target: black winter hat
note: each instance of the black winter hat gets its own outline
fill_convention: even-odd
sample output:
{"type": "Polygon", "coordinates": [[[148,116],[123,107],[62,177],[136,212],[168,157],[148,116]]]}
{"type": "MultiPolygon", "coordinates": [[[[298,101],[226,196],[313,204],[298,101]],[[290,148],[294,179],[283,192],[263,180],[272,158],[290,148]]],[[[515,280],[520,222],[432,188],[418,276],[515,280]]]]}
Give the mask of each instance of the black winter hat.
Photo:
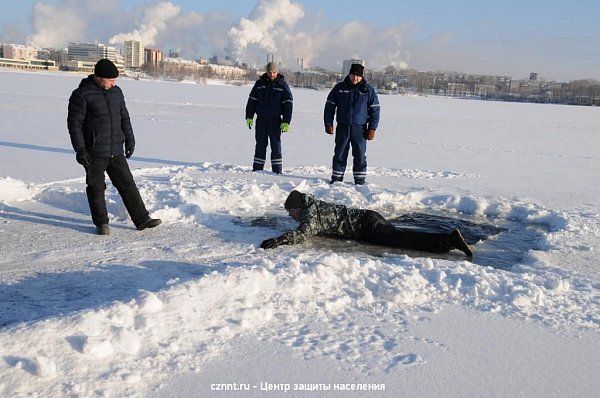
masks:
{"type": "Polygon", "coordinates": [[[119,77],[119,72],[117,68],[113,62],[108,59],[100,59],[96,64],[94,69],[94,73],[97,77],[104,78],[113,79],[119,77]]]}
{"type": "Polygon", "coordinates": [[[363,77],[364,67],[364,66],[360,64],[355,64],[357,63],[353,64],[352,64],[350,69],[349,74],[352,74],[363,77]]]}
{"type": "Polygon", "coordinates": [[[302,195],[299,191],[295,190],[291,191],[286,200],[284,205],[285,209],[298,209],[302,207],[302,195]]]}

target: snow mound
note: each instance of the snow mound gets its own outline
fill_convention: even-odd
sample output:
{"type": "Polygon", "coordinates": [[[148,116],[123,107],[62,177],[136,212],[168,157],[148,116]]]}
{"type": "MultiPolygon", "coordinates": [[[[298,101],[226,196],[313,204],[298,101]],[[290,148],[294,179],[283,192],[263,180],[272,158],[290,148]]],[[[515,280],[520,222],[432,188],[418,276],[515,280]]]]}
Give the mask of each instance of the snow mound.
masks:
{"type": "MultiPolygon", "coordinates": [[[[474,178],[479,177],[479,175],[468,173],[461,173],[450,171],[434,171],[414,169],[403,169],[376,167],[370,167],[368,171],[368,176],[389,177],[394,177],[406,179],[421,179],[444,178],[474,178]]],[[[315,165],[313,166],[302,166],[289,168],[286,172],[296,175],[317,175],[329,177],[331,173],[331,166],[315,165]]],[[[351,169],[349,166],[346,171],[349,174],[351,174],[351,169]]]]}
{"type": "MultiPolygon", "coordinates": [[[[490,221],[513,221],[525,225],[539,225],[552,232],[582,229],[579,225],[586,221],[575,214],[571,216],[536,204],[523,202],[513,198],[489,197],[458,193],[441,193],[435,190],[420,189],[400,191],[381,188],[375,184],[357,187],[351,184],[329,184],[327,179],[314,178],[272,179],[270,173],[252,173],[252,177],[248,179],[249,167],[206,162],[198,166],[177,166],[140,169],[135,171],[138,186],[149,210],[154,216],[163,217],[166,222],[192,222],[203,224],[218,222],[216,215],[245,216],[276,212],[282,209],[287,194],[293,189],[313,194],[319,199],[347,205],[353,207],[369,208],[380,212],[385,216],[393,217],[409,212],[435,212],[450,215],[464,215],[490,221]]],[[[85,214],[89,213],[83,180],[79,179],[35,186],[28,186],[19,181],[13,184],[38,194],[28,196],[42,203],[63,209],[85,214]]],[[[128,220],[128,216],[117,191],[109,183],[106,194],[107,206],[110,215],[120,221],[128,220]]],[[[319,167],[298,168],[309,174],[321,172],[319,167]]]]}
{"type": "MultiPolygon", "coordinates": [[[[47,205],[61,209],[83,214],[89,214],[89,206],[85,191],[85,186],[82,180],[78,180],[59,183],[41,185],[37,190],[38,193],[33,197],[34,200],[47,205]]],[[[107,189],[105,194],[107,210],[111,218],[121,221],[128,220],[128,214],[116,189],[111,185],[107,185],[107,189]]]]}
{"type": "Polygon", "coordinates": [[[26,183],[22,181],[8,177],[0,177],[0,203],[12,203],[17,202],[26,201],[32,198],[36,194],[36,189],[34,185],[26,183]]]}
{"type": "Polygon", "coordinates": [[[263,253],[257,264],[256,255],[241,256],[239,265],[155,292],[142,292],[134,299],[66,317],[15,327],[0,334],[0,345],[5,348],[4,355],[24,359],[1,365],[6,382],[0,387],[1,394],[27,394],[35,390],[49,396],[71,394],[75,385],[79,394],[131,395],[136,392],[142,379],[159,383],[173,368],[193,370],[205,359],[216,355],[234,337],[259,331],[293,347],[308,356],[325,355],[357,368],[386,371],[395,367],[415,365],[426,361],[419,352],[407,352],[402,340],[410,338],[403,331],[406,324],[417,322],[410,313],[417,308],[435,312],[451,302],[481,311],[541,320],[555,326],[574,326],[600,330],[599,288],[560,275],[506,272],[478,266],[467,262],[396,257],[379,260],[334,254],[322,254],[313,259],[302,259],[302,253],[263,253]],[[356,329],[351,322],[349,314],[358,312],[373,317],[372,327],[356,329]],[[20,383],[24,371],[30,376],[27,384],[20,383]],[[22,365],[28,361],[34,364],[30,370],[22,365]],[[373,344],[381,345],[382,350],[373,350],[373,344]],[[127,376],[128,383],[121,383],[121,376],[127,376]],[[380,326],[388,323],[387,331],[380,326]]]}
{"type": "MultiPolygon", "coordinates": [[[[509,199],[425,190],[389,190],[373,184],[359,187],[348,184],[329,185],[325,179],[281,179],[268,173],[243,174],[243,166],[205,164],[197,167],[178,166],[136,170],[136,181],[151,213],[165,219],[160,231],[198,239],[199,245],[162,246],[162,250],[175,253],[200,252],[193,255],[194,268],[208,267],[212,272],[183,273],[140,285],[150,289],[128,296],[126,290],[118,301],[89,300],[89,305],[71,307],[76,311],[60,317],[6,327],[0,334],[0,343],[7,359],[0,366],[4,381],[0,388],[0,395],[26,395],[34,392],[50,396],[75,394],[136,395],[142,386],[155,387],[172,372],[199,369],[203,361],[218,354],[232,338],[259,331],[265,338],[285,343],[307,356],[327,356],[363,372],[383,371],[426,363],[428,351],[418,345],[439,349],[442,345],[420,336],[408,336],[405,325],[421,321],[412,314],[421,311],[437,312],[447,304],[539,322],[564,332],[585,330],[600,331],[600,287],[584,278],[548,263],[545,254],[548,250],[564,250],[564,243],[554,236],[562,234],[582,234],[598,226],[587,218],[556,212],[535,204],[509,199]],[[260,240],[277,233],[280,226],[250,227],[234,222],[235,218],[284,215],[282,203],[292,189],[314,194],[317,198],[357,207],[372,208],[389,217],[414,210],[459,214],[493,222],[514,222],[545,226],[539,242],[510,271],[481,266],[455,257],[437,258],[391,254],[373,257],[359,251],[336,254],[318,246],[302,245],[271,251],[256,250],[260,240]],[[369,316],[368,326],[359,326],[352,320],[369,316]]],[[[35,200],[48,206],[84,213],[88,212],[82,179],[29,187],[35,200]]],[[[116,192],[112,187],[107,190],[107,203],[118,221],[128,219],[116,192]]],[[[88,295],[98,295],[93,286],[76,286],[84,304],[88,295]]],[[[112,277],[96,286],[119,289],[112,277]]],[[[126,244],[125,251],[137,250],[126,244]]]]}

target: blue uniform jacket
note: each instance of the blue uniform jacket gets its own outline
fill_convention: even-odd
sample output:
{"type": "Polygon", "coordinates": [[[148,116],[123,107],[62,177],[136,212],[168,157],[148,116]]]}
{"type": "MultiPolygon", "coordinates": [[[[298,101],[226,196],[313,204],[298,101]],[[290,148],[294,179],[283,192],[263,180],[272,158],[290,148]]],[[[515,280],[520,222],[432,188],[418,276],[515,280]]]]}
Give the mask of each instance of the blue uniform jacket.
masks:
{"type": "Polygon", "coordinates": [[[285,81],[283,75],[279,74],[272,83],[265,72],[255,84],[250,93],[246,107],[246,119],[253,118],[255,113],[259,118],[268,120],[279,119],[288,124],[291,122],[293,106],[293,97],[289,87],[285,81]]]}
{"type": "Polygon", "coordinates": [[[337,109],[337,115],[336,120],[338,124],[355,125],[368,125],[367,129],[377,129],[380,117],[380,107],[378,97],[375,89],[368,84],[364,78],[358,85],[353,85],[347,76],[343,81],[337,84],[330,92],[327,99],[324,110],[324,124],[333,126],[333,120],[337,109]]]}

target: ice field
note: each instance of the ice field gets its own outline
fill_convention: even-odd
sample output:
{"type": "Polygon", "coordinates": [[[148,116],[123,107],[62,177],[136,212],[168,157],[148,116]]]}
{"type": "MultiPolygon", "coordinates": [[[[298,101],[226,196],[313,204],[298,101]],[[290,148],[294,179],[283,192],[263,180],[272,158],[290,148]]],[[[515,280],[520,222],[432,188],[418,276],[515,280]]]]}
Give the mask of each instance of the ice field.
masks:
{"type": "Polygon", "coordinates": [[[67,100],[83,76],[58,73],[22,73],[0,70],[0,396],[281,396],[281,392],[261,390],[261,384],[385,384],[385,391],[356,392],[338,391],[288,392],[292,396],[491,396],[574,397],[597,395],[600,384],[600,265],[597,256],[600,245],[600,112],[599,108],[491,102],[435,97],[381,96],[381,122],[374,141],[368,143],[368,185],[354,186],[349,166],[344,183],[329,185],[334,139],[323,132],[322,112],[327,92],[293,88],[294,112],[290,132],[283,136],[283,175],[251,171],[255,135],[244,126],[244,110],[250,86],[120,80],[136,136],[136,151],[129,164],[151,215],[164,220],[160,228],[136,232],[115,189],[108,181],[107,200],[112,229],[110,237],[95,236],[85,195],[84,170],[76,162],[66,128],[67,100]],[[283,211],[283,202],[292,188],[313,194],[319,199],[376,210],[390,219],[413,213],[443,216],[498,228],[502,231],[472,245],[475,257],[469,262],[460,251],[437,255],[373,247],[354,242],[313,239],[305,244],[266,251],[258,248],[261,241],[297,226],[283,211]],[[250,391],[214,392],[212,384],[248,383],[250,391]]]}

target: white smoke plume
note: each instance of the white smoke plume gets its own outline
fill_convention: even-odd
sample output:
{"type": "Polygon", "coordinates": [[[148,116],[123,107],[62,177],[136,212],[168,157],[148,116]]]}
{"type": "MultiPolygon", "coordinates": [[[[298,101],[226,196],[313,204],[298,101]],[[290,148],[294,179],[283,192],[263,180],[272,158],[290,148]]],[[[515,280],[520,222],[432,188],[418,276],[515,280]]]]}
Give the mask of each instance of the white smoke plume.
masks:
{"type": "Polygon", "coordinates": [[[56,5],[39,2],[34,4],[32,22],[35,33],[28,38],[30,44],[41,47],[62,47],[69,41],[77,40],[82,37],[85,30],[85,20],[81,18],[76,8],[63,5],[56,5]]]}
{"type": "Polygon", "coordinates": [[[110,35],[126,26],[131,16],[122,10],[121,0],[103,0],[100,7],[98,0],[63,0],[61,1],[38,1],[33,5],[32,14],[32,25],[33,33],[28,36],[28,43],[40,47],[48,47],[61,48],[71,41],[103,41],[110,35]]]}
{"type": "MultiPolygon", "coordinates": [[[[128,33],[121,33],[114,36],[109,39],[109,44],[120,44],[127,40],[138,40],[148,45],[152,45],[156,44],[157,35],[166,30],[168,26],[167,24],[180,14],[181,8],[170,2],[161,2],[144,9],[141,19],[136,24],[136,29],[128,33]]],[[[189,24],[188,15],[182,19],[185,24],[189,24]]],[[[192,23],[202,22],[203,19],[197,21],[192,17],[192,23]]]]}
{"type": "Polygon", "coordinates": [[[381,69],[391,65],[397,68],[406,68],[409,55],[405,49],[405,38],[409,35],[412,25],[408,24],[393,25],[385,28],[375,28],[360,21],[352,21],[335,28],[320,31],[318,35],[313,35],[313,45],[315,49],[311,62],[331,68],[340,68],[344,59],[355,58],[365,59],[369,69],[381,69]]]}
{"type": "Polygon", "coordinates": [[[291,29],[304,15],[303,7],[297,3],[292,3],[288,0],[260,0],[253,10],[248,18],[242,18],[239,22],[237,26],[232,27],[229,31],[229,36],[232,42],[232,46],[234,54],[238,59],[244,58],[248,47],[254,45],[259,49],[265,52],[270,53],[278,52],[284,46],[290,44],[290,40],[289,33],[291,29]]]}
{"type": "MultiPolygon", "coordinates": [[[[32,27],[33,33],[28,36],[28,43],[42,47],[64,48],[70,41],[120,44],[124,41],[134,39],[143,41],[145,45],[154,46],[165,50],[176,49],[183,55],[190,57],[213,55],[225,55],[228,42],[227,32],[233,23],[233,18],[224,12],[213,12],[205,14],[194,12],[185,12],[173,2],[165,1],[156,1],[127,9],[123,0],[54,0],[40,0],[35,3],[32,9],[32,27]]],[[[2,30],[2,38],[11,38],[15,36],[15,28],[5,25],[2,30]]]]}
{"type": "Polygon", "coordinates": [[[339,26],[333,26],[327,21],[320,21],[320,15],[307,15],[302,5],[285,0],[260,0],[247,18],[241,18],[237,24],[229,29],[231,51],[236,59],[260,67],[265,63],[267,54],[275,54],[275,59],[290,69],[299,69],[297,59],[302,59],[304,66],[315,65],[336,69],[340,69],[344,59],[353,58],[365,59],[369,68],[380,69],[390,65],[400,68],[406,68],[409,55],[403,48],[405,39],[412,26],[406,24],[395,25],[384,28],[376,28],[360,21],[352,21],[339,26]]]}
{"type": "Polygon", "coordinates": [[[103,0],[101,4],[96,0],[39,0],[33,7],[32,25],[33,33],[28,38],[30,43],[36,46],[62,48],[70,41],[114,43],[119,44],[126,40],[142,40],[144,44],[165,50],[174,49],[184,56],[191,57],[218,55],[222,56],[231,55],[235,60],[263,68],[268,54],[275,54],[275,59],[290,69],[297,70],[300,66],[297,60],[302,58],[304,66],[320,66],[339,71],[345,58],[364,58],[369,69],[380,69],[390,65],[401,68],[406,66],[409,56],[405,49],[413,27],[408,24],[398,24],[381,28],[364,22],[353,21],[342,24],[332,24],[323,13],[308,13],[300,3],[293,0],[259,0],[248,16],[235,22],[229,13],[216,11],[208,13],[184,12],[174,1],[156,1],[127,9],[123,0],[103,0]]]}

